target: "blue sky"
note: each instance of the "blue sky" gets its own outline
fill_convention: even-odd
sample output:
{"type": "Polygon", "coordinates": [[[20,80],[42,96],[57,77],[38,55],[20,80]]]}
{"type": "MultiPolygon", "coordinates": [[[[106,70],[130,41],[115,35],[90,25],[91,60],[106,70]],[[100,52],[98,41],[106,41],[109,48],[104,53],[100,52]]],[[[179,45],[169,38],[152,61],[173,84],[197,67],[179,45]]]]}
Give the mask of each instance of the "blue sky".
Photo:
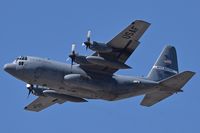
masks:
{"type": "Polygon", "coordinates": [[[92,30],[92,39],[97,41],[104,42],[108,41],[129,24],[136,19],[141,19],[150,22],[151,26],[140,40],[141,44],[126,63],[134,68],[130,70],[124,70],[116,73],[126,75],[146,76],[163,47],[168,44],[174,45],[177,48],[180,71],[192,70],[198,73],[195,76],[184,88],[185,92],[173,96],[149,108],[139,106],[142,96],[114,102],[110,102],[99,100],[90,100],[90,102],[82,104],[68,103],[61,105],[56,105],[39,113],[28,112],[23,110],[23,107],[35,99],[34,95],[27,99],[27,91],[24,83],[12,77],[0,69],[1,88],[0,101],[0,132],[7,132],[5,133],[18,132],[22,133],[45,132],[49,133],[58,132],[66,132],[75,133],[79,132],[112,133],[155,132],[169,133],[170,132],[180,132],[184,133],[193,132],[200,132],[200,115],[199,96],[200,92],[199,87],[199,69],[200,63],[198,59],[200,56],[199,50],[200,15],[199,0],[172,0],[164,1],[156,0],[152,1],[138,0],[121,0],[117,1],[113,0],[104,0],[98,1],[86,0],[82,1],[74,0],[61,0],[57,1],[49,0],[1,0],[0,3],[0,61],[1,69],[4,64],[12,61],[16,56],[23,55],[31,55],[43,57],[47,57],[64,62],[67,59],[72,43],[77,43],[77,51],[81,54],[90,54],[91,51],[86,52],[81,44],[85,39],[86,34],[88,30],[92,30]]]}

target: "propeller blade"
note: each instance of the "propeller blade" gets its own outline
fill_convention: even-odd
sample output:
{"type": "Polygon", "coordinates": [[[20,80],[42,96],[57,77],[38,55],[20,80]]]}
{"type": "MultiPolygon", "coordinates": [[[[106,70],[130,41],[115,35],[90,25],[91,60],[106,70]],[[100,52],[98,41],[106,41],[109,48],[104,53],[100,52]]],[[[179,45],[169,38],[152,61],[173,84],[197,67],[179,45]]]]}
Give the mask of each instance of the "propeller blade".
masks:
{"type": "Polygon", "coordinates": [[[74,62],[72,58],[71,60],[71,68],[72,70],[73,62],[74,62]]]}
{"type": "Polygon", "coordinates": [[[82,46],[85,46],[85,43],[82,43],[82,46]]]}
{"type": "Polygon", "coordinates": [[[32,92],[33,94],[33,85],[31,84],[27,84],[26,87],[28,90],[29,91],[28,94],[27,99],[29,97],[32,92]]]}
{"type": "Polygon", "coordinates": [[[91,31],[89,30],[87,34],[87,41],[90,42],[91,31]]]}
{"type": "Polygon", "coordinates": [[[76,50],[75,49],[76,45],[74,44],[72,44],[72,49],[71,50],[72,52],[76,50]]]}
{"type": "Polygon", "coordinates": [[[86,47],[86,51],[89,47],[90,49],[91,44],[92,46],[91,37],[91,32],[90,29],[87,33],[87,40],[81,45],[86,47]]]}
{"type": "Polygon", "coordinates": [[[70,59],[69,56],[66,60],[67,61],[71,60],[70,59]]]}
{"type": "Polygon", "coordinates": [[[90,46],[90,44],[89,44],[87,46],[86,44],[86,49],[87,51],[90,46]]]}
{"type": "Polygon", "coordinates": [[[32,91],[30,90],[29,90],[27,98],[29,98],[30,95],[32,91]]]}
{"type": "Polygon", "coordinates": [[[76,56],[75,49],[76,45],[74,44],[72,44],[71,53],[69,56],[70,59],[71,57],[71,70],[72,68],[73,63],[75,60],[76,56]]]}

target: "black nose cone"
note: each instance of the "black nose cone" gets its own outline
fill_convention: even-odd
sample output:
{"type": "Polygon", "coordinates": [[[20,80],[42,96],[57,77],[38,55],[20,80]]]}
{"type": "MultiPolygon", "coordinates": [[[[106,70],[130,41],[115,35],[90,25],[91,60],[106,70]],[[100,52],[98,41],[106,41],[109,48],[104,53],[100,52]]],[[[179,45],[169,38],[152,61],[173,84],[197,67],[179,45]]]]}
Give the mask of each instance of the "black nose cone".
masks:
{"type": "Polygon", "coordinates": [[[13,75],[16,73],[16,65],[14,64],[5,64],[4,66],[4,70],[9,73],[13,75]]]}

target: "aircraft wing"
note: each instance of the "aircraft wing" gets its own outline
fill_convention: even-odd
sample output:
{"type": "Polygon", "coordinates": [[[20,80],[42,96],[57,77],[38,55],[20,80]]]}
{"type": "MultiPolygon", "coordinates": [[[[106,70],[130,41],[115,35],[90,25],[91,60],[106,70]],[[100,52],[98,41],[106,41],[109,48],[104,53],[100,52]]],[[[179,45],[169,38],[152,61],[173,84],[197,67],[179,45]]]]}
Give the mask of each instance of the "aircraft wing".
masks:
{"type": "Polygon", "coordinates": [[[56,103],[57,103],[61,104],[65,102],[65,101],[59,99],[59,100],[55,98],[51,97],[48,97],[40,96],[30,104],[24,108],[26,110],[38,112],[56,103]]]}
{"type": "MultiPolygon", "coordinates": [[[[112,48],[113,50],[112,52],[108,53],[102,53],[99,55],[107,60],[114,61],[122,63],[125,63],[126,61],[133,52],[137,47],[139,44],[139,40],[140,38],[150,25],[150,23],[141,20],[137,20],[133,22],[126,28],[117,35],[110,41],[106,44],[107,46],[112,48]]],[[[103,71],[103,72],[112,74],[118,70],[118,69],[94,65],[93,65],[89,67],[93,67],[90,69],[95,69],[99,71],[103,71]]],[[[96,53],[92,54],[96,56],[98,54],[96,53]]]]}

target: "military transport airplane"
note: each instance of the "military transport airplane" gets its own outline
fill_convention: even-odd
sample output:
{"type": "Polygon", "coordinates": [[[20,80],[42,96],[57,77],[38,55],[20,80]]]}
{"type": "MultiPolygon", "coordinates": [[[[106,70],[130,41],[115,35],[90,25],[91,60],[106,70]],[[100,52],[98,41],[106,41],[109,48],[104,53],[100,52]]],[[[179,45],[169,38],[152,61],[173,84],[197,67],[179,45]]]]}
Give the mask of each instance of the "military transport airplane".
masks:
{"type": "Polygon", "coordinates": [[[150,23],[140,20],[136,20],[111,40],[107,43],[101,43],[90,40],[90,30],[87,35],[87,41],[82,44],[86,46],[86,48],[95,51],[92,55],[86,56],[78,55],[75,51],[75,44],[72,45],[72,51],[69,56],[71,59],[71,64],[62,63],[48,59],[29,56],[21,56],[17,58],[11,63],[5,65],[4,70],[15,77],[27,83],[26,87],[29,91],[28,95],[32,94],[39,97],[26,107],[24,109],[38,112],[56,103],[62,104],[67,101],[74,102],[87,102],[88,99],[100,99],[112,101],[128,98],[141,95],[145,95],[141,103],[144,106],[151,106],[172,95],[178,92],[182,92],[181,88],[190,80],[195,73],[190,71],[186,71],[179,73],[176,51],[173,46],[166,46],[161,53],[156,62],[153,66],[147,77],[137,77],[125,76],[114,74],[117,71],[121,69],[127,69],[132,68],[125,63],[125,62],[138,46],[140,38],[150,25],[150,23]]]}

